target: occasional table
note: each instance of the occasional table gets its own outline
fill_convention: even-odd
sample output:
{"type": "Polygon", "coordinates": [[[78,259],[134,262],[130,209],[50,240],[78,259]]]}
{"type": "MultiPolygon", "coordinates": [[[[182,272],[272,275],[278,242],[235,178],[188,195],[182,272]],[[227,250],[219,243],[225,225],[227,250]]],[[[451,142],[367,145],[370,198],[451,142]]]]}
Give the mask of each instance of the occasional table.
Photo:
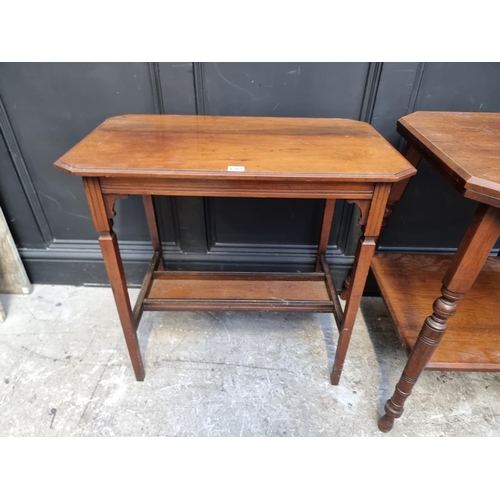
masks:
{"type": "Polygon", "coordinates": [[[500,371],[500,259],[489,256],[500,234],[500,114],[479,113],[417,112],[398,120],[398,131],[408,142],[406,157],[415,167],[423,156],[454,186],[466,197],[481,202],[454,256],[383,254],[376,255],[372,263],[373,271],[404,346],[409,353],[409,358],[392,398],[385,404],[385,414],[379,421],[379,429],[387,433],[392,427],[395,419],[402,415],[405,402],[423,369],[475,371],[500,371]],[[450,322],[449,333],[443,338],[449,319],[457,313],[450,322]],[[432,305],[433,313],[425,319],[432,305]]]}
{"type": "Polygon", "coordinates": [[[272,118],[156,115],[126,115],[109,118],[55,163],[56,167],[73,175],[82,176],[94,225],[99,234],[99,241],[135,374],[137,380],[144,380],[145,373],[136,333],[143,311],[211,311],[215,310],[333,312],[340,334],[331,379],[332,384],[338,384],[360,301],[391,190],[403,184],[417,171],[367,123],[342,119],[272,118]],[[187,272],[165,270],[161,242],[152,195],[275,198],[325,198],[325,203],[315,270],[307,273],[187,272]],[[142,195],[154,253],[134,308],[130,304],[122,262],[113,223],[115,200],[130,195],[142,195]],[[336,199],[357,203],[360,208],[364,233],[359,242],[348,286],[344,292],[346,303],[343,310],[325,257],[336,199]]]}

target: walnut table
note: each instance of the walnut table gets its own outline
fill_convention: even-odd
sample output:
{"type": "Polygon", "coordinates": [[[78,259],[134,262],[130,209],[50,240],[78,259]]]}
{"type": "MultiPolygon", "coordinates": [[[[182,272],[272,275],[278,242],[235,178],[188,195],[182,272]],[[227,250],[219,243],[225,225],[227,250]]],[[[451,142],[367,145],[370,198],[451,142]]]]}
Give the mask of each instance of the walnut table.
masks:
{"type": "MultiPolygon", "coordinates": [[[[500,371],[500,259],[489,256],[500,234],[500,114],[479,113],[416,112],[399,120],[398,131],[408,142],[406,157],[415,167],[423,156],[466,197],[481,202],[454,257],[448,256],[380,254],[373,259],[372,268],[382,293],[403,343],[410,355],[403,373],[392,397],[385,405],[385,414],[379,421],[379,429],[387,433],[392,427],[394,419],[401,416],[405,401],[424,368],[440,370],[489,371],[500,371]],[[451,321],[449,333],[442,339],[448,320],[458,312],[451,321]],[[434,313],[425,319],[432,305],[434,313]],[[457,303],[461,299],[457,312],[457,303]]],[[[398,201],[396,196],[390,203],[398,201]]]]}
{"type": "Polygon", "coordinates": [[[340,333],[331,380],[333,384],[338,384],[357,312],[392,186],[400,186],[417,171],[367,123],[340,119],[271,118],[155,115],[126,115],[109,118],[55,163],[56,167],[73,175],[82,176],[94,225],[99,234],[99,241],[137,381],[143,380],[145,374],[136,332],[143,311],[202,310],[333,312],[340,333]],[[321,198],[326,199],[315,272],[305,273],[182,272],[165,270],[160,239],[152,195],[277,198],[321,198]],[[116,198],[142,194],[154,253],[134,308],[130,305],[120,252],[112,225],[116,198]],[[336,199],[343,199],[359,204],[364,233],[359,243],[346,295],[346,304],[343,311],[325,257],[336,199]]]}

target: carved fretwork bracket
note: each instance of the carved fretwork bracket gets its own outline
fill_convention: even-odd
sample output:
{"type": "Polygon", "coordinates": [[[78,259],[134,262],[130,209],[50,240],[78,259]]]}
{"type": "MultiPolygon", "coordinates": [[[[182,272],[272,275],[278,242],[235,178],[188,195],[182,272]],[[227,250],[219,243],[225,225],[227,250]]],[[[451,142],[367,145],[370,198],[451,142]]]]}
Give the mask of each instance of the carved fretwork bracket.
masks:
{"type": "Polygon", "coordinates": [[[365,225],[367,220],[369,208],[371,203],[371,200],[346,200],[348,203],[355,204],[359,207],[361,212],[361,216],[359,220],[359,224],[364,225],[365,225]]]}
{"type": "Polygon", "coordinates": [[[114,208],[115,203],[117,199],[125,199],[129,196],[128,195],[116,194],[105,194],[107,195],[103,195],[107,216],[110,221],[112,221],[116,215],[114,208]]]}

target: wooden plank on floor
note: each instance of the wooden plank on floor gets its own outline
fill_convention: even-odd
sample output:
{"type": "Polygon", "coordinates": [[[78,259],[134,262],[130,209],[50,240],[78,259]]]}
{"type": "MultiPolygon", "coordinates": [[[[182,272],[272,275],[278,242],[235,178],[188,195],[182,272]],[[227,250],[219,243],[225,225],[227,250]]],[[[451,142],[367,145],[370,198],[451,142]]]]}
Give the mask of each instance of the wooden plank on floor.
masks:
{"type": "Polygon", "coordinates": [[[32,286],[29,280],[20,257],[3,213],[0,207],[0,293],[13,294],[28,294],[32,292],[32,286]]]}

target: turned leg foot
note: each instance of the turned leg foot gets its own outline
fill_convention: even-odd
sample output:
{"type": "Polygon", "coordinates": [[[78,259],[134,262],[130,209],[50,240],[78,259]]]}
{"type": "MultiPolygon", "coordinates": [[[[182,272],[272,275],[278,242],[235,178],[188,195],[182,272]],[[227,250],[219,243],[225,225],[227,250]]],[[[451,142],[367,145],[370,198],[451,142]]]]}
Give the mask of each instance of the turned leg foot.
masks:
{"type": "Polygon", "coordinates": [[[410,394],[421,373],[430,359],[447,328],[447,320],[455,314],[457,307],[456,303],[470,290],[485,262],[491,249],[500,235],[500,209],[482,204],[478,208],[474,217],[443,279],[442,296],[433,303],[433,314],[426,319],[418,338],[412,350],[402,375],[391,398],[385,405],[385,413],[379,421],[379,429],[384,432],[388,432],[392,427],[394,419],[402,415],[405,401],[410,394]]]}
{"type": "Polygon", "coordinates": [[[379,420],[378,425],[379,430],[385,433],[389,432],[393,427],[395,418],[400,418],[404,410],[404,402],[410,394],[412,388],[415,384],[417,380],[409,378],[404,372],[392,398],[387,401],[384,407],[385,413],[379,420]],[[402,388],[403,384],[407,390],[405,393],[402,388]]]}
{"type": "Polygon", "coordinates": [[[447,320],[455,314],[457,307],[456,302],[463,297],[463,294],[453,292],[443,286],[441,290],[442,296],[435,301],[433,305],[433,314],[427,317],[417,340],[412,350],[402,375],[391,398],[387,401],[384,408],[385,413],[380,419],[378,425],[379,429],[383,432],[388,432],[392,429],[395,419],[402,416],[404,409],[404,404],[411,392],[421,373],[427,364],[439,343],[447,328],[447,320]]]}
{"type": "Polygon", "coordinates": [[[386,414],[384,416],[380,418],[378,423],[378,427],[381,432],[387,433],[391,430],[392,430],[394,423],[394,418],[391,417],[386,414]]]}

